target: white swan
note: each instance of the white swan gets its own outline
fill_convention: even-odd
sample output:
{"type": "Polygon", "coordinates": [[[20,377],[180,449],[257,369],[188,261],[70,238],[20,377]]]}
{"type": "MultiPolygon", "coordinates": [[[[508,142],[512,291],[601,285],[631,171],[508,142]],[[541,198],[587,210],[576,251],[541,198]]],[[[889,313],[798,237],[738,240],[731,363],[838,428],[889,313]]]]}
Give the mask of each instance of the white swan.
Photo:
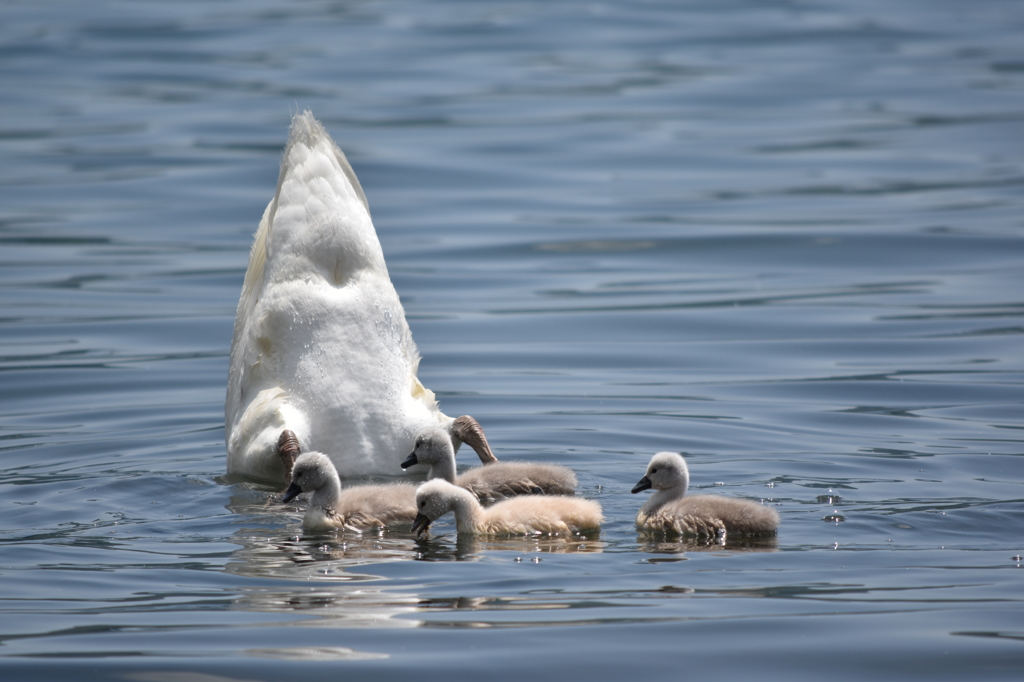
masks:
{"type": "Polygon", "coordinates": [[[359,530],[398,523],[412,523],[416,516],[415,485],[404,483],[359,486],[342,489],[338,474],[330,458],[320,452],[308,452],[299,456],[294,464],[291,484],[282,498],[281,502],[288,502],[302,492],[313,492],[303,519],[303,527],[310,530],[320,530],[336,528],[359,530]]]}
{"type": "Polygon", "coordinates": [[[711,495],[686,496],[689,480],[688,468],[683,457],[676,452],[659,452],[653,456],[647,468],[646,474],[630,491],[635,493],[652,488],[656,491],[636,515],[636,526],[643,528],[692,535],[716,537],[728,533],[744,535],[767,535],[776,533],[780,517],[774,509],[751,501],[711,495]]]}
{"type": "Polygon", "coordinates": [[[510,498],[487,508],[483,507],[469,491],[439,478],[423,483],[416,491],[417,514],[411,530],[419,534],[433,521],[451,511],[455,512],[457,532],[469,534],[502,535],[542,534],[564,536],[599,529],[603,519],[600,505],[596,502],[574,497],[528,495],[510,498]]]}
{"type": "Polygon", "coordinates": [[[428,429],[417,436],[413,452],[401,464],[403,470],[421,463],[430,467],[427,479],[440,478],[470,491],[481,503],[488,505],[513,496],[535,494],[558,495],[573,495],[577,484],[576,476],[569,468],[559,465],[524,462],[498,462],[495,457],[494,462],[470,469],[461,476],[457,476],[455,454],[450,436],[440,429],[428,429]]]}
{"type": "Polygon", "coordinates": [[[464,440],[480,451],[482,460],[491,454],[481,430],[473,419],[454,420],[440,412],[433,394],[417,380],[419,356],[397,294],[391,282],[364,194],[349,162],[309,111],[294,116],[274,197],[265,210],[254,241],[235,319],[225,410],[228,472],[262,480],[288,480],[290,465],[299,449],[325,452],[347,476],[394,472],[423,428],[440,427],[451,434],[456,447],[464,440]]]}

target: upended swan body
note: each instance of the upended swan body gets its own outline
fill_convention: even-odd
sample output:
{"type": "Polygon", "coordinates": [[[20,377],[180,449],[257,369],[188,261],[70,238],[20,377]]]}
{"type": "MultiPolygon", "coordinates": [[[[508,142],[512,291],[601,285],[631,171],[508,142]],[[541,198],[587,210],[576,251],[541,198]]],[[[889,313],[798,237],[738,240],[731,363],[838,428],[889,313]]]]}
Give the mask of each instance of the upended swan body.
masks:
{"type": "Polygon", "coordinates": [[[397,294],[391,282],[363,191],[348,161],[318,121],[308,111],[294,116],[274,197],[267,206],[254,240],[235,319],[225,410],[228,472],[262,480],[288,480],[291,458],[300,450],[325,452],[346,476],[393,473],[412,447],[416,434],[428,427],[440,427],[451,434],[456,447],[477,430],[480,437],[472,444],[484,458],[491,453],[480,429],[442,414],[433,394],[417,380],[419,356],[397,294]],[[290,430],[291,454],[278,452],[290,430]]]}
{"type": "Polygon", "coordinates": [[[341,528],[359,531],[374,527],[412,523],[416,516],[415,485],[404,483],[358,486],[342,489],[338,474],[330,458],[320,452],[308,452],[299,456],[295,462],[292,473],[292,482],[281,501],[288,502],[300,493],[313,492],[303,519],[303,527],[310,530],[341,528]]]}
{"type": "Polygon", "coordinates": [[[430,523],[451,511],[455,513],[457,532],[461,534],[502,535],[544,535],[566,536],[599,529],[603,519],[601,508],[597,502],[574,497],[528,495],[510,498],[487,508],[483,507],[469,491],[439,478],[424,482],[416,491],[417,515],[411,529],[419,535],[430,523]]]}
{"type": "Polygon", "coordinates": [[[471,469],[460,476],[456,475],[455,451],[450,436],[444,431],[435,428],[425,430],[417,436],[413,452],[400,465],[405,469],[420,464],[429,466],[428,479],[441,478],[469,491],[485,506],[514,496],[535,494],[550,495],[574,495],[577,484],[576,476],[569,468],[559,465],[524,462],[501,462],[495,461],[471,469]]]}
{"type": "Polygon", "coordinates": [[[659,452],[651,459],[645,476],[630,490],[635,493],[652,488],[656,491],[636,515],[636,525],[641,528],[690,535],[720,537],[726,534],[749,535],[770,535],[775,533],[779,524],[779,515],[774,509],[751,501],[708,495],[685,496],[690,482],[688,468],[681,454],[673,452],[659,452]]]}

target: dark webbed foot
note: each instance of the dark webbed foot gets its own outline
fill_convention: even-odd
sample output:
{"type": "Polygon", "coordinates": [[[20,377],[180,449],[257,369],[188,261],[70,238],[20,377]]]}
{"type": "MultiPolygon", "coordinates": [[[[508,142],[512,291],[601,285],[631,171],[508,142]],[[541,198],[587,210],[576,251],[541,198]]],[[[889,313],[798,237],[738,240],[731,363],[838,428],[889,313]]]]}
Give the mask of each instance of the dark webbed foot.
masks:
{"type": "Polygon", "coordinates": [[[474,449],[483,464],[490,464],[498,461],[491,449],[481,426],[472,416],[464,415],[454,419],[451,429],[454,436],[474,449]]]}
{"type": "Polygon", "coordinates": [[[285,486],[290,485],[292,476],[292,471],[295,461],[300,453],[300,447],[296,436],[293,431],[287,429],[282,431],[277,444],[277,452],[283,464],[285,475],[285,486]]]}

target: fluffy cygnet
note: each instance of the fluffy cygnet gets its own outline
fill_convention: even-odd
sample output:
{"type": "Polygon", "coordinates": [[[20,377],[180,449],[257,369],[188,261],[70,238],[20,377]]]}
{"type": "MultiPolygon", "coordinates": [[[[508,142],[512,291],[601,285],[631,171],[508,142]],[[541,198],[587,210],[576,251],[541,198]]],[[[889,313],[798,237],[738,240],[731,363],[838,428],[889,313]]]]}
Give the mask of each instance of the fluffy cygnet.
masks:
{"type": "Polygon", "coordinates": [[[455,512],[457,533],[497,535],[545,534],[549,535],[570,536],[578,532],[598,530],[603,519],[600,505],[593,501],[572,497],[530,495],[511,498],[484,509],[470,492],[442,479],[434,479],[423,484],[416,490],[416,507],[418,512],[411,529],[418,534],[427,528],[431,522],[451,511],[455,512]]]}
{"type": "Polygon", "coordinates": [[[400,464],[404,470],[417,464],[429,465],[428,479],[440,478],[470,491],[482,503],[487,505],[518,495],[540,494],[553,495],[573,495],[577,484],[576,475],[565,466],[524,462],[499,462],[491,455],[493,463],[474,468],[460,476],[456,475],[455,453],[450,437],[441,429],[427,429],[417,436],[414,451],[400,464]]]}
{"type": "Polygon", "coordinates": [[[652,488],[656,491],[636,515],[637,527],[701,536],[721,536],[727,533],[745,535],[766,535],[776,533],[779,522],[778,513],[773,509],[755,502],[712,495],[685,496],[689,483],[689,471],[684,459],[678,452],[659,452],[651,459],[645,476],[630,491],[635,493],[652,488]]]}
{"type": "Polygon", "coordinates": [[[416,518],[415,486],[403,483],[360,486],[342,489],[338,474],[330,458],[320,452],[307,452],[297,458],[293,468],[291,484],[282,498],[282,502],[288,502],[302,492],[313,492],[302,525],[309,530],[340,528],[358,530],[400,523],[410,523],[416,518]]]}

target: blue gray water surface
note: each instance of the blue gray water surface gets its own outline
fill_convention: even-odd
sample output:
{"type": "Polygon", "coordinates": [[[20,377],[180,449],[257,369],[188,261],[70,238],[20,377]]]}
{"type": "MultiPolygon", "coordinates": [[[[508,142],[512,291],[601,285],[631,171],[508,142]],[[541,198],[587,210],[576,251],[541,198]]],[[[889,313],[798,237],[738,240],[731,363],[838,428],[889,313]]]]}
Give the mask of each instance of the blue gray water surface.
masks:
{"type": "Polygon", "coordinates": [[[587,680],[740,676],[744,679],[1020,679],[1024,650],[1024,4],[1002,0],[607,2],[97,2],[0,3],[0,675],[7,679],[183,681],[470,678],[509,681],[577,673],[587,680]],[[420,375],[449,415],[472,414],[482,422],[500,458],[560,462],[578,471],[582,495],[601,501],[608,521],[598,538],[473,541],[457,538],[450,521],[422,540],[401,529],[359,535],[303,533],[299,507],[279,504],[273,489],[224,479],[223,402],[232,325],[252,234],[271,195],[291,113],[309,107],[348,154],[367,194],[391,273],[423,356],[420,375]],[[637,534],[632,518],[645,496],[629,494],[652,452],[684,451],[698,489],[775,504],[783,523],[775,542],[708,545],[637,534]]]}

